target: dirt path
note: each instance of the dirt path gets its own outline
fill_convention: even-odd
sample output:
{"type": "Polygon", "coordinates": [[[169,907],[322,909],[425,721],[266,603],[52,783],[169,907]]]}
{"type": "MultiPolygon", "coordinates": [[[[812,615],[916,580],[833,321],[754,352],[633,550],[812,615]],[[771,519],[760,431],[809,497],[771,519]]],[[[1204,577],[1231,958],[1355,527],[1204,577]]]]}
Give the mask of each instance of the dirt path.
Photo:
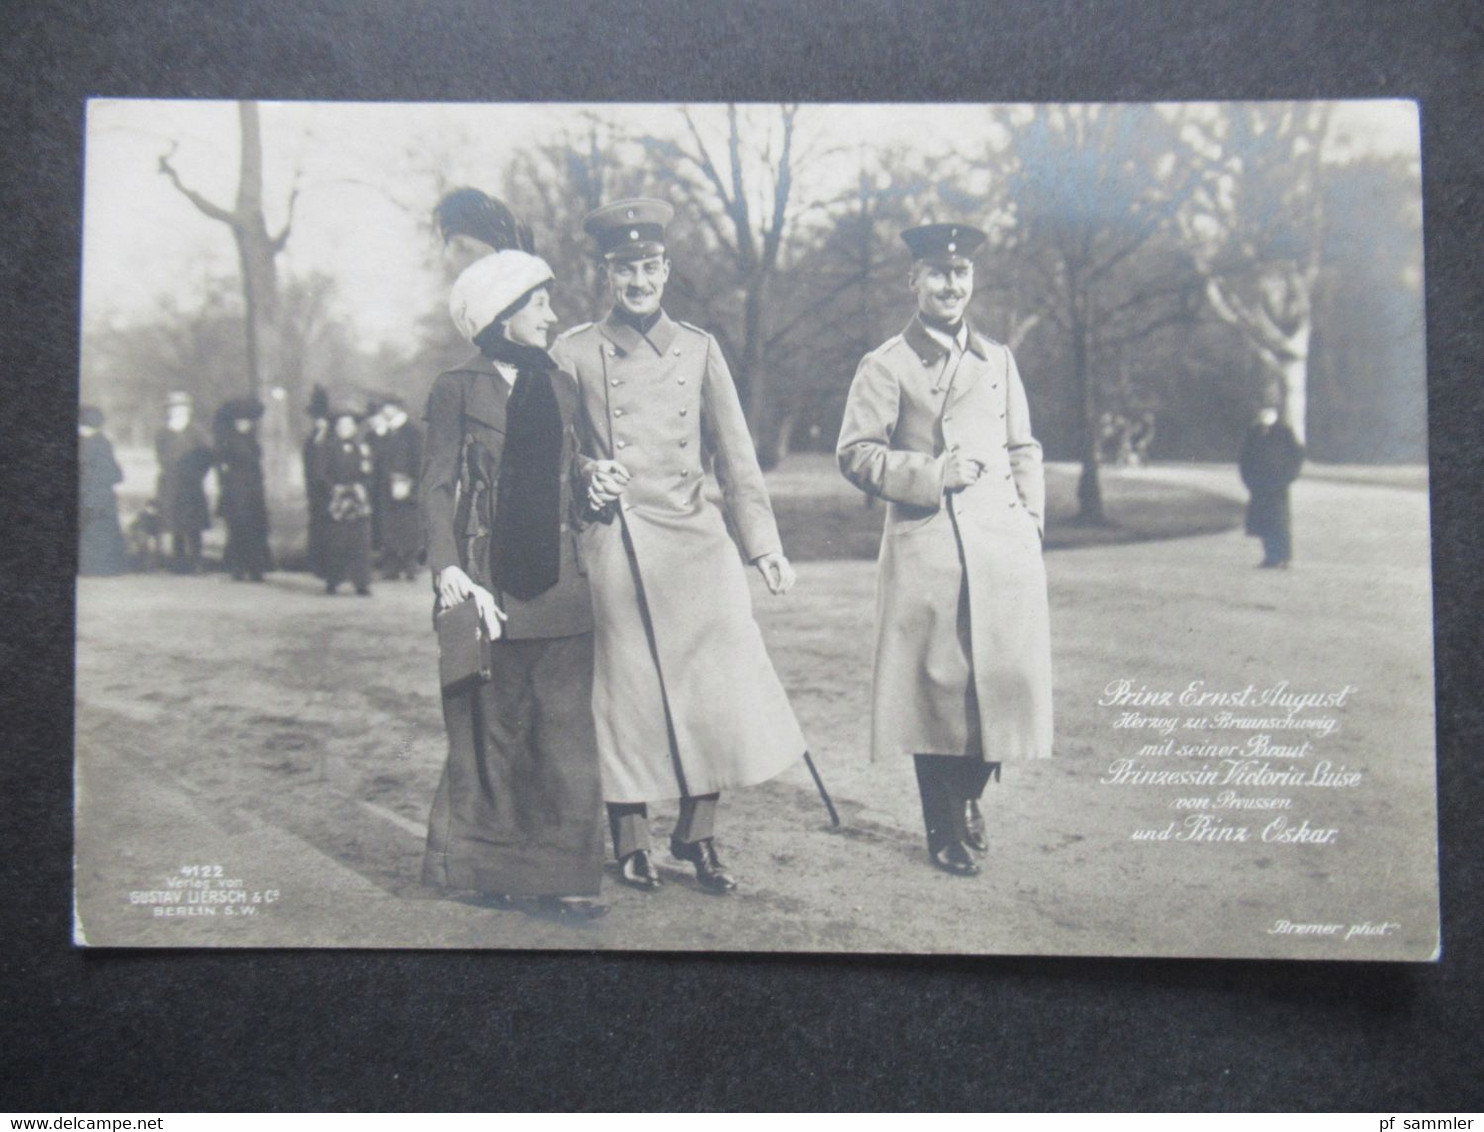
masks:
{"type": "MultiPolygon", "coordinates": [[[[753,596],[769,645],[846,824],[832,831],[804,768],[723,800],[719,840],[743,887],[734,898],[710,898],[661,853],[670,886],[649,897],[609,883],[610,916],[582,929],[442,896],[417,883],[424,823],[444,752],[426,584],[381,584],[372,599],[326,598],[308,576],[283,574],[258,587],[210,577],[133,576],[80,582],[78,646],[78,935],[92,944],[1048,952],[1099,954],[1314,954],[1314,941],[1267,934],[1275,919],[1373,919],[1402,925],[1384,938],[1358,940],[1367,957],[1426,953],[1432,945],[1432,735],[1426,493],[1319,479],[1301,482],[1295,497],[1298,567],[1287,574],[1253,570],[1258,545],[1236,533],[1050,554],[1060,757],[1040,765],[1011,767],[990,795],[992,862],[983,877],[958,881],[927,868],[910,764],[872,764],[866,759],[874,564],[806,562],[788,599],[753,596]],[[1128,747],[1095,699],[1117,677],[1180,687],[1197,676],[1219,686],[1281,680],[1363,688],[1324,756],[1366,774],[1365,788],[1303,799],[1313,820],[1345,831],[1335,846],[1155,846],[1129,841],[1130,829],[1170,819],[1171,792],[1100,785],[1112,751],[1128,747]],[[214,905],[189,903],[201,890],[227,894],[214,905]],[[178,906],[136,902],[182,891],[178,906]]],[[[1146,469],[1146,474],[1231,494],[1230,469],[1146,469]]]]}

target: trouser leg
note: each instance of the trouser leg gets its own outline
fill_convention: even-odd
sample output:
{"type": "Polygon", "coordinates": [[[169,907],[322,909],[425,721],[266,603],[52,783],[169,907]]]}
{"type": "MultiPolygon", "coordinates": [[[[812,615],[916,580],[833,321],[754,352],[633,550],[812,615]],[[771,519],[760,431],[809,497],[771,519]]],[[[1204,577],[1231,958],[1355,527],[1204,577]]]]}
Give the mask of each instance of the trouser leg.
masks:
{"type": "Polygon", "coordinates": [[[962,774],[958,764],[969,760],[953,756],[917,754],[914,759],[929,849],[935,849],[951,841],[963,841],[967,833],[965,821],[963,786],[959,780],[962,774]]]}
{"type": "Polygon", "coordinates": [[[719,797],[719,792],[705,795],[688,797],[681,800],[679,816],[673,834],[674,840],[683,843],[692,843],[712,838],[714,831],[714,819],[719,797]]]}
{"type": "Polygon", "coordinates": [[[999,762],[988,762],[975,758],[963,758],[952,760],[958,764],[957,771],[956,789],[964,801],[980,799],[991,777],[998,778],[1000,767],[999,762]]]}
{"type": "Polygon", "coordinates": [[[649,849],[651,844],[647,808],[644,803],[607,803],[607,809],[616,858],[622,860],[633,853],[649,849]]]}

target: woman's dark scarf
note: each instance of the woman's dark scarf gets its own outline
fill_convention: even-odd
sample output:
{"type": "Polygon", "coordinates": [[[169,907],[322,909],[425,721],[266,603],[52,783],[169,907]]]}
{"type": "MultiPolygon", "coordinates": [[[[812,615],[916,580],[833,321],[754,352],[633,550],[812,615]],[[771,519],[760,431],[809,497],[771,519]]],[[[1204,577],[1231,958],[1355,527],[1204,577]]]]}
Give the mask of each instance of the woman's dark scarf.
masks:
{"type": "Polygon", "coordinates": [[[514,366],[518,373],[507,404],[507,430],[501,463],[491,544],[491,573],[497,589],[523,600],[531,600],[555,585],[559,578],[561,471],[564,428],[550,375],[557,365],[544,350],[515,343],[504,337],[497,326],[475,339],[485,357],[514,366]]]}

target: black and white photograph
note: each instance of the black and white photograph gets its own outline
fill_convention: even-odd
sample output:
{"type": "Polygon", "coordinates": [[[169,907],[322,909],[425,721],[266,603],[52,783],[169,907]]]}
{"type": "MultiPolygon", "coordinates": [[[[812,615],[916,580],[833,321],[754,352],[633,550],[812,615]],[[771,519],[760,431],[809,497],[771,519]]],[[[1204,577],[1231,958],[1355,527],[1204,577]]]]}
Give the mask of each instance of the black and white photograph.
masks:
{"type": "Polygon", "coordinates": [[[371,948],[1126,956],[1430,962],[1440,954],[1420,128],[1416,103],[1396,100],[1017,104],[239,102],[93,98],[87,105],[78,455],[73,942],[100,948],[371,948]]]}

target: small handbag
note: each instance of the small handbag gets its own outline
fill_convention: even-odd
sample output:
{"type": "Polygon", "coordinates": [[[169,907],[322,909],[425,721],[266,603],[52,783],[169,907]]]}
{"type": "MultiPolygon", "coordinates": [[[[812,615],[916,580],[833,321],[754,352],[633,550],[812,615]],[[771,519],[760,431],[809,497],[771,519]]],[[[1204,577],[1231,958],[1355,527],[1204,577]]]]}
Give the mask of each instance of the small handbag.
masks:
{"type": "Polygon", "coordinates": [[[439,644],[440,683],[444,694],[460,691],[475,684],[488,682],[492,677],[491,644],[485,632],[476,603],[470,598],[454,606],[440,611],[434,616],[439,644]]]}

